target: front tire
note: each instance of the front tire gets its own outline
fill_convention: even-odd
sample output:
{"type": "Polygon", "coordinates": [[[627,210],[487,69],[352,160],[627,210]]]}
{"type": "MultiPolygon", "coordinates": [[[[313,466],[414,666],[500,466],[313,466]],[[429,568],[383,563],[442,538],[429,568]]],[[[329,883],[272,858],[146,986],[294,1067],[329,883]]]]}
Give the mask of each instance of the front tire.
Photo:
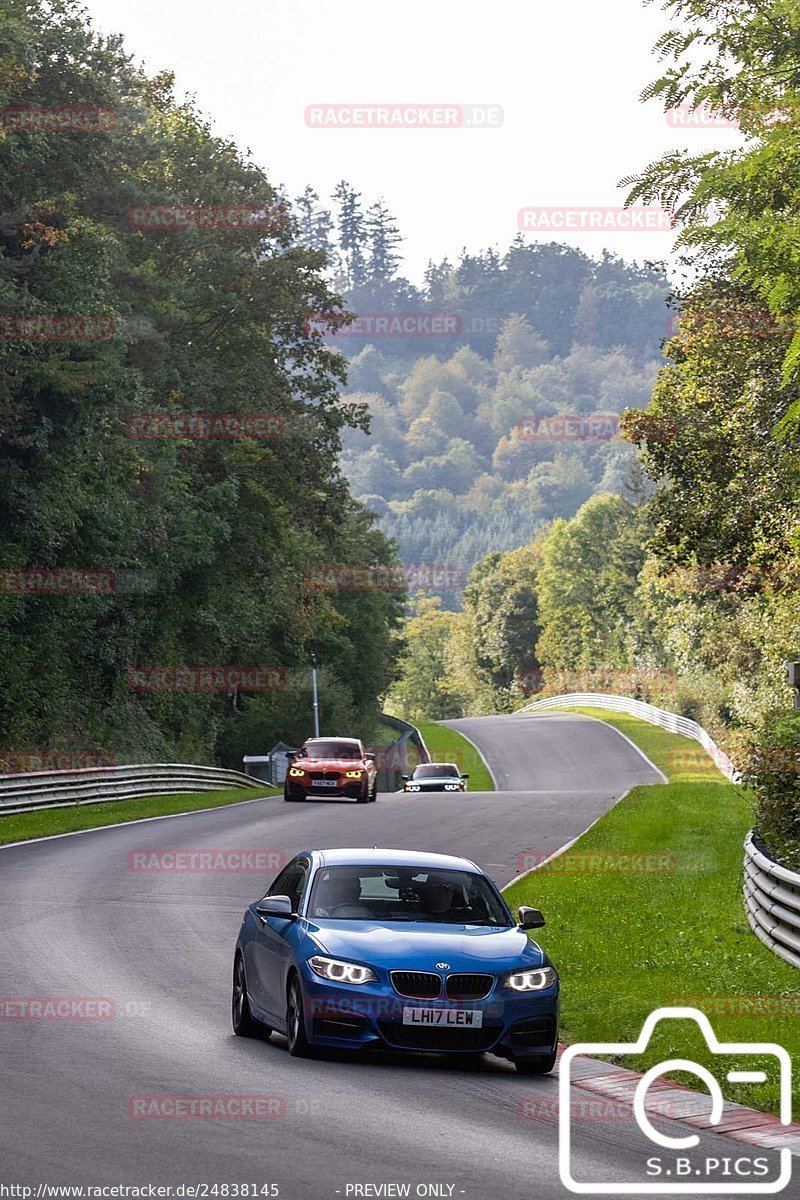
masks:
{"type": "Polygon", "coordinates": [[[367,783],[357,798],[357,802],[362,804],[370,802],[370,791],[369,784],[367,783]]]}
{"type": "Polygon", "coordinates": [[[232,1000],[232,1021],[233,1031],[236,1036],[252,1038],[269,1036],[271,1029],[253,1018],[248,1001],[244,963],[242,955],[237,953],[234,965],[232,1000]]]}
{"type": "Polygon", "coordinates": [[[555,1050],[551,1055],[545,1056],[522,1056],[515,1058],[514,1062],[517,1072],[528,1075],[539,1075],[551,1072],[554,1068],[556,1063],[557,1055],[555,1050]]]}
{"type": "Polygon", "coordinates": [[[287,1003],[287,1042],[289,1054],[295,1057],[312,1057],[313,1051],[307,1037],[304,1015],[302,990],[298,977],[294,976],[291,981],[288,992],[287,1003]]]}

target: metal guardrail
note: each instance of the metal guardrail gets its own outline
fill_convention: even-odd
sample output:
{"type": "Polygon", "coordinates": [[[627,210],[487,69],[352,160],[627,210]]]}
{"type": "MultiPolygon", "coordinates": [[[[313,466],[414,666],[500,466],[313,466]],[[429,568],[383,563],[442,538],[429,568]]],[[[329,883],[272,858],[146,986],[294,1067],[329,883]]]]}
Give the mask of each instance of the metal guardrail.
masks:
{"type": "Polygon", "coordinates": [[[62,807],[144,797],[148,795],[173,795],[235,787],[264,789],[264,783],[238,771],[215,767],[180,764],[134,764],[136,765],[34,772],[0,777],[0,815],[30,811],[44,807],[62,807]]]}
{"type": "Polygon", "coordinates": [[[800,967],[800,875],[777,863],[751,831],[745,841],[744,882],[744,903],[752,930],[768,948],[795,967],[800,967]]]}
{"type": "Polygon", "coordinates": [[[625,713],[696,741],[706,750],[720,771],[732,782],[739,783],[740,775],[732,761],[715,743],[708,733],[695,721],[639,700],[610,694],[592,693],[573,693],[543,699],[524,706],[520,711],[524,712],[563,707],[596,707],[625,713]]]}
{"type": "MultiPolygon", "coordinates": [[[[744,879],[744,906],[752,930],[767,948],[795,967],[800,967],[800,875],[781,865],[772,858],[767,847],[750,830],[745,842],[744,879]]],[[[576,693],[540,700],[524,707],[521,711],[532,711],[563,707],[595,707],[624,712],[697,741],[705,748],[721,772],[734,783],[740,782],[740,776],[732,761],[716,745],[704,729],[692,720],[630,698],[593,693],[576,693]]]]}

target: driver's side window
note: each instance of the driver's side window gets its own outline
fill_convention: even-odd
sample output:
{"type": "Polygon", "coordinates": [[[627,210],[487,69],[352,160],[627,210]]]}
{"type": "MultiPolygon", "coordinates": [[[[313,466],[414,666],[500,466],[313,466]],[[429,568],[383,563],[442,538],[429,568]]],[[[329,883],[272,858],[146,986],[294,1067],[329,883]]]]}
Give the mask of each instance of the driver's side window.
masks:
{"type": "Polygon", "coordinates": [[[269,890],[268,895],[286,895],[291,899],[293,912],[297,913],[307,877],[309,865],[305,859],[289,863],[275,880],[269,890]]]}

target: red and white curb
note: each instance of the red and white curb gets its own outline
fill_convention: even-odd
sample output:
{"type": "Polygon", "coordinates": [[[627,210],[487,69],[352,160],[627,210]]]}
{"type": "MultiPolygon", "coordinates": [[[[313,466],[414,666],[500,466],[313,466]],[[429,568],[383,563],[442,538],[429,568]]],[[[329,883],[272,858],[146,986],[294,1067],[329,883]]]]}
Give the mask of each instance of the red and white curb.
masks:
{"type": "MultiPolygon", "coordinates": [[[[669,1120],[676,1120],[709,1133],[714,1133],[741,1142],[768,1149],[780,1149],[787,1147],[794,1156],[800,1157],[800,1124],[784,1125],[777,1117],[725,1100],[721,1122],[712,1125],[709,1119],[710,1099],[708,1095],[664,1080],[656,1080],[649,1090],[645,1108],[656,1117],[669,1113],[669,1120]]],[[[575,1087],[632,1106],[635,1090],[643,1074],[587,1057],[577,1056],[572,1060],[570,1071],[575,1087]]],[[[559,1044],[559,1055],[567,1047],[559,1044]]]]}

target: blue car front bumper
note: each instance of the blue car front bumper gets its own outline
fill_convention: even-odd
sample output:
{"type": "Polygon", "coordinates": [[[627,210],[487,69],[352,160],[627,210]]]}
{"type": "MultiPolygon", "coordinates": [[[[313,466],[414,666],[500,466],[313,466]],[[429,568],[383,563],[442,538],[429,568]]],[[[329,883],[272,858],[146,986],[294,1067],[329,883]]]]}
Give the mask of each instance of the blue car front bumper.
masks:
{"type": "Polygon", "coordinates": [[[497,982],[487,997],[480,1000],[463,1000],[411,998],[397,994],[389,979],[357,986],[329,982],[316,975],[306,963],[301,969],[306,1031],[309,1042],[320,1047],[356,1049],[379,1048],[401,1051],[424,1051],[464,1053],[488,1051],[509,1058],[550,1056],[556,1048],[558,1032],[559,993],[558,984],[540,992],[516,993],[497,982]],[[481,1012],[480,1027],[464,1025],[403,1024],[404,1008],[444,1009],[481,1012]]]}

